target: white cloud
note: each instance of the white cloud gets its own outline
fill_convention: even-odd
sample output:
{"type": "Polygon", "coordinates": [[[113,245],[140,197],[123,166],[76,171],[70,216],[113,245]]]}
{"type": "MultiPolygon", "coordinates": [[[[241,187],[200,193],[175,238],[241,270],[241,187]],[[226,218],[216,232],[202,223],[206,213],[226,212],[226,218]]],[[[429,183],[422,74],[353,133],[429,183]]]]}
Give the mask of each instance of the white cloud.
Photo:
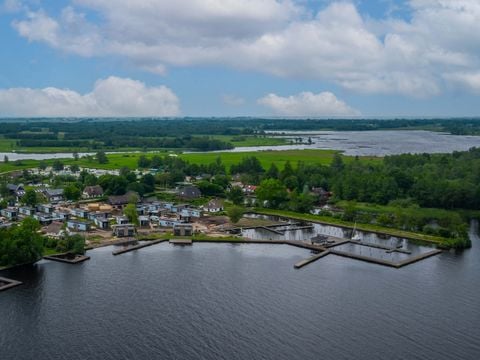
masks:
{"type": "Polygon", "coordinates": [[[23,9],[23,5],[21,1],[19,0],[4,0],[2,4],[0,6],[0,13],[1,11],[9,13],[14,13],[22,10],[23,9]]]}
{"type": "Polygon", "coordinates": [[[222,101],[226,104],[230,106],[234,106],[236,107],[244,105],[246,101],[245,100],[244,98],[234,95],[229,94],[225,94],[223,95],[222,96],[222,101]]]}
{"type": "Polygon", "coordinates": [[[96,82],[93,91],[83,95],[71,90],[51,87],[42,89],[18,88],[0,89],[0,116],[53,117],[114,116],[176,116],[180,114],[180,106],[178,97],[166,86],[148,87],[143,83],[132,79],[115,77],[101,79],[96,82]]]}
{"type": "Polygon", "coordinates": [[[468,89],[476,93],[480,93],[480,71],[476,72],[461,72],[445,74],[444,77],[448,80],[455,84],[468,89]]]}
{"type": "Polygon", "coordinates": [[[396,93],[419,97],[425,97],[439,94],[450,79],[444,74],[476,72],[480,67],[480,0],[409,0],[408,4],[411,16],[409,20],[389,18],[378,21],[362,17],[352,1],[331,1],[318,14],[313,14],[298,0],[154,0],[139,1],[131,0],[73,0],[74,6],[67,6],[56,19],[41,11],[27,13],[26,17],[12,23],[19,33],[31,41],[42,41],[55,48],[85,56],[121,55],[142,69],[164,75],[168,66],[220,65],[267,73],[282,77],[314,79],[333,82],[349,90],[361,93],[396,93]],[[79,10],[98,14],[99,22],[93,23],[79,10]]]}
{"type": "Polygon", "coordinates": [[[347,105],[344,101],[340,100],[331,92],[323,92],[316,94],[309,92],[303,92],[296,95],[286,97],[282,97],[272,93],[258,100],[258,103],[271,109],[275,114],[284,116],[299,117],[342,117],[357,116],[361,114],[356,110],[347,105]]]}

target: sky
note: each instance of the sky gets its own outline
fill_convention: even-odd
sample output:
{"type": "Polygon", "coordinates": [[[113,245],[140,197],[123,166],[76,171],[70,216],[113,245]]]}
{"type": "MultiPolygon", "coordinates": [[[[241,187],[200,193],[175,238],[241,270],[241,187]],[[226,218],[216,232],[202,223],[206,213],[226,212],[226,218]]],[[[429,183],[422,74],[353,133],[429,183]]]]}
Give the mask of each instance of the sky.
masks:
{"type": "Polygon", "coordinates": [[[352,117],[451,117],[480,116],[480,0],[134,0],[0,0],[0,117],[156,116],[161,117],[196,116],[352,117]]]}

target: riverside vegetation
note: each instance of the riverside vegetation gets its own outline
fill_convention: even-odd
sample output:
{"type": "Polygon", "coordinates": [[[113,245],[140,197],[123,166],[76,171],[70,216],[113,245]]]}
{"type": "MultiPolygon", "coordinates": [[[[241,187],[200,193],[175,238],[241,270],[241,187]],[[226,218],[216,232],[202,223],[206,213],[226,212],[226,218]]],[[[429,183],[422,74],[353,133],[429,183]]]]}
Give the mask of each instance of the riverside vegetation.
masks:
{"type": "MultiPolygon", "coordinates": [[[[293,163],[288,160],[278,163],[273,155],[260,161],[256,156],[246,156],[227,166],[217,154],[213,162],[191,162],[181,157],[146,154],[132,158],[137,162],[130,167],[144,169],[157,168],[157,175],[147,174],[139,178],[126,166],[120,168],[120,175],[105,175],[97,177],[84,171],[78,177],[58,176],[53,179],[53,185],[63,187],[67,198],[71,200],[78,200],[82,189],[89,185],[101,185],[107,195],[120,195],[130,191],[137,191],[140,195],[154,194],[162,198],[161,188],[172,187],[187,176],[209,175],[196,182],[203,195],[201,201],[213,197],[225,197],[236,206],[253,206],[270,213],[351,226],[356,222],[361,229],[383,231],[391,234],[436,242],[444,247],[465,248],[471,246],[467,231],[468,219],[479,217],[480,203],[480,148],[449,154],[396,155],[374,160],[361,158],[347,158],[330,151],[327,158],[321,160],[313,158],[293,163]],[[312,209],[324,201],[312,189],[320,189],[333,195],[327,200],[332,208],[320,210],[319,215],[311,215],[312,209]],[[243,183],[256,186],[256,200],[245,198],[244,192],[232,184],[232,178],[243,183]]],[[[38,233],[38,224],[32,219],[26,219],[20,224],[0,231],[0,266],[36,261],[46,251],[82,251],[76,239],[65,239],[55,242],[41,237],[38,233]]],[[[98,153],[95,161],[100,167],[111,165],[113,157],[122,156],[98,153]]],[[[34,205],[39,201],[29,190],[22,201],[26,204],[34,205]]],[[[0,190],[6,199],[0,206],[7,206],[6,179],[0,186],[0,190]]],[[[26,172],[17,181],[35,181],[34,176],[26,172]]],[[[78,164],[85,159],[68,160],[74,170],[79,171],[78,164]]],[[[55,160],[53,165],[59,170],[65,165],[59,160],[55,160]]],[[[241,209],[234,209],[232,218],[238,220],[241,209]]],[[[47,164],[34,162],[39,167],[47,164]]]]}

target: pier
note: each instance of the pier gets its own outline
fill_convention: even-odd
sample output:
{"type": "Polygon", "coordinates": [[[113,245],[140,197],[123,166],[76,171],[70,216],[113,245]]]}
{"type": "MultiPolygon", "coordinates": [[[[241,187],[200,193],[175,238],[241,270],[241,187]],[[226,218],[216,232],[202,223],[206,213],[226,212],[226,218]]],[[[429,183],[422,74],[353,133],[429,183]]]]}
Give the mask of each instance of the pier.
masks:
{"type": "Polygon", "coordinates": [[[397,252],[409,255],[411,254],[411,251],[403,249],[400,247],[393,248],[385,245],[382,245],[373,243],[369,243],[357,240],[349,240],[348,242],[359,245],[364,246],[375,248],[379,249],[386,250],[387,253],[397,252]]]}
{"type": "Polygon", "coordinates": [[[170,244],[177,245],[192,245],[192,239],[170,239],[169,242],[170,244]]]}
{"type": "Polygon", "coordinates": [[[160,239],[162,240],[149,241],[148,243],[140,244],[128,247],[120,250],[114,251],[111,253],[115,256],[119,255],[133,251],[141,249],[147,247],[151,246],[164,242],[169,241],[166,239],[160,239]]]}
{"type": "Polygon", "coordinates": [[[43,259],[70,264],[77,264],[85,261],[90,259],[90,257],[86,255],[76,255],[68,253],[61,253],[63,254],[58,254],[46,256],[43,257],[43,259]]]}
{"type": "Polygon", "coordinates": [[[301,261],[295,264],[294,267],[295,269],[299,269],[309,264],[322,258],[330,253],[329,249],[324,251],[307,259],[301,261]]]}
{"type": "Polygon", "coordinates": [[[20,285],[22,284],[22,282],[14,280],[1,277],[0,278],[0,292],[3,291],[7,290],[20,285]]]}

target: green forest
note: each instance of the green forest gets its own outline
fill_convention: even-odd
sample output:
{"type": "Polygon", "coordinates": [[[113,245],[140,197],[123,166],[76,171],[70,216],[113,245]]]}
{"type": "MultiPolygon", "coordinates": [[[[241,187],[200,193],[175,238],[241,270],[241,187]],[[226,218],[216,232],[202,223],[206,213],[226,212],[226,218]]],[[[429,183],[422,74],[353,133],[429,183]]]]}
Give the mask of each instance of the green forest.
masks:
{"type": "Polygon", "coordinates": [[[226,136],[265,135],[267,130],[279,133],[290,130],[295,131],[330,130],[347,131],[393,130],[397,129],[408,130],[421,129],[446,132],[459,135],[480,135],[480,119],[393,119],[389,120],[369,119],[347,119],[321,120],[315,119],[291,120],[287,119],[237,118],[230,119],[214,118],[183,118],[181,119],[48,119],[11,119],[2,123],[0,130],[0,137],[16,148],[77,148],[94,149],[147,148],[188,149],[205,151],[231,149],[234,145],[232,139],[219,139],[214,136],[226,136]]]}

